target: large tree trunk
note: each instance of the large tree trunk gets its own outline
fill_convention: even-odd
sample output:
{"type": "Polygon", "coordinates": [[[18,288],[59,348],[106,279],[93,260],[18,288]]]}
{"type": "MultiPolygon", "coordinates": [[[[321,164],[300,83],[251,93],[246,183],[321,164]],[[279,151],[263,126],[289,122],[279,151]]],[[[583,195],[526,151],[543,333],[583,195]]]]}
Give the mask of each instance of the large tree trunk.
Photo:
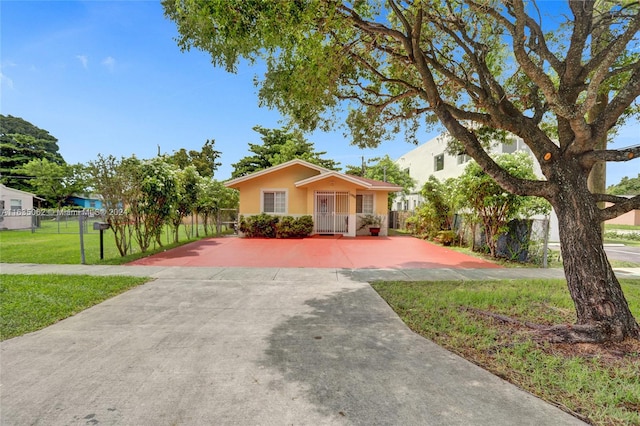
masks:
{"type": "Polygon", "coordinates": [[[574,174],[567,171],[562,175],[563,182],[559,186],[559,192],[553,203],[559,222],[561,248],[567,284],[577,312],[577,327],[567,327],[570,337],[566,340],[583,341],[593,341],[622,340],[628,337],[640,338],[640,327],[631,313],[619,283],[608,260],[604,249],[597,207],[588,191],[585,176],[574,170],[574,174]]]}

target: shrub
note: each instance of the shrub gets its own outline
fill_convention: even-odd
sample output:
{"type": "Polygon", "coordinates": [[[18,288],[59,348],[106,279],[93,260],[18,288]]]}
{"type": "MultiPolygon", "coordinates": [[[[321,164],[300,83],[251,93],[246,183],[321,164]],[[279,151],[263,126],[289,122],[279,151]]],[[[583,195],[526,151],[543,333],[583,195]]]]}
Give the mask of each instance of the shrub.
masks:
{"type": "Polygon", "coordinates": [[[240,218],[239,229],[246,237],[281,238],[302,238],[310,235],[313,230],[313,221],[312,217],[308,215],[295,218],[288,216],[279,217],[262,213],[262,214],[254,216],[240,218]]]}
{"type": "Polygon", "coordinates": [[[242,232],[248,237],[257,237],[274,238],[276,235],[276,228],[279,221],[279,217],[261,213],[263,214],[247,217],[249,218],[241,217],[240,219],[240,223],[239,227],[241,232],[242,232]]]}
{"type": "Polygon", "coordinates": [[[446,230],[448,231],[439,231],[434,238],[434,242],[435,241],[445,246],[449,246],[456,242],[457,241],[457,237],[456,232],[451,230],[446,230]]]}

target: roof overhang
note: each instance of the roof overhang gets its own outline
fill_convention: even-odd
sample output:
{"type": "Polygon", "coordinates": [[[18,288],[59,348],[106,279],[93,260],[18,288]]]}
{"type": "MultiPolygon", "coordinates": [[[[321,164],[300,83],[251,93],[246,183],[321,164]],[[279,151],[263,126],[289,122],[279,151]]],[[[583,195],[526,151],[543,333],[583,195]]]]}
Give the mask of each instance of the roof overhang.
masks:
{"type": "Polygon", "coordinates": [[[240,184],[271,173],[288,168],[295,165],[299,165],[316,171],[321,174],[323,173],[330,172],[330,170],[314,164],[298,159],[294,159],[266,169],[265,169],[237,178],[228,181],[224,183],[225,186],[231,188],[236,188],[240,184]]]}
{"type": "Polygon", "coordinates": [[[331,172],[324,173],[301,180],[302,181],[295,182],[295,186],[301,188],[308,186],[311,184],[320,182],[329,179],[337,179],[348,182],[357,186],[364,189],[368,189],[369,186],[364,182],[360,180],[355,179],[351,176],[347,175],[334,171],[329,171],[331,172]]]}

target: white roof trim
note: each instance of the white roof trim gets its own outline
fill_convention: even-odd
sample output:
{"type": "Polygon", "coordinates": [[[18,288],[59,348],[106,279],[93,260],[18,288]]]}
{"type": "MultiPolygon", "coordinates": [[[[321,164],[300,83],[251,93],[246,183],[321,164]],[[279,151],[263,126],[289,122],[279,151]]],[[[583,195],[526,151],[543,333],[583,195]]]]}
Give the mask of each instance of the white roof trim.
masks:
{"type": "Polygon", "coordinates": [[[230,180],[223,184],[227,187],[231,187],[239,183],[245,182],[264,175],[280,170],[287,168],[293,165],[299,165],[304,166],[317,171],[322,174],[327,173],[332,171],[322,167],[308,162],[300,159],[294,159],[284,163],[246,175],[241,177],[230,180]]]}
{"type": "Polygon", "coordinates": [[[6,185],[2,184],[0,184],[0,186],[6,190],[21,193],[43,201],[46,199],[37,196],[36,194],[21,190],[13,188],[7,187],[6,185]]]}
{"type": "Polygon", "coordinates": [[[296,187],[300,187],[313,182],[329,178],[336,178],[348,181],[362,187],[371,190],[372,186],[366,182],[353,178],[348,175],[338,172],[334,171],[330,171],[330,172],[310,177],[294,183],[296,187]]]}

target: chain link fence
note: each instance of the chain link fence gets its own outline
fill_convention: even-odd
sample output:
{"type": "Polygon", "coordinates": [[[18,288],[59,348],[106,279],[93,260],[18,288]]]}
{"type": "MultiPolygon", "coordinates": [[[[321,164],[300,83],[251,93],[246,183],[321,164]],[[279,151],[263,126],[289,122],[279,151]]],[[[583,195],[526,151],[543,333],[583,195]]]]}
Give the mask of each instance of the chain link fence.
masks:
{"type": "Polygon", "coordinates": [[[80,229],[81,225],[83,234],[98,234],[100,230],[94,228],[94,223],[98,222],[105,223],[105,215],[97,210],[63,210],[56,213],[39,214],[32,216],[32,232],[37,233],[80,234],[80,229]]]}

